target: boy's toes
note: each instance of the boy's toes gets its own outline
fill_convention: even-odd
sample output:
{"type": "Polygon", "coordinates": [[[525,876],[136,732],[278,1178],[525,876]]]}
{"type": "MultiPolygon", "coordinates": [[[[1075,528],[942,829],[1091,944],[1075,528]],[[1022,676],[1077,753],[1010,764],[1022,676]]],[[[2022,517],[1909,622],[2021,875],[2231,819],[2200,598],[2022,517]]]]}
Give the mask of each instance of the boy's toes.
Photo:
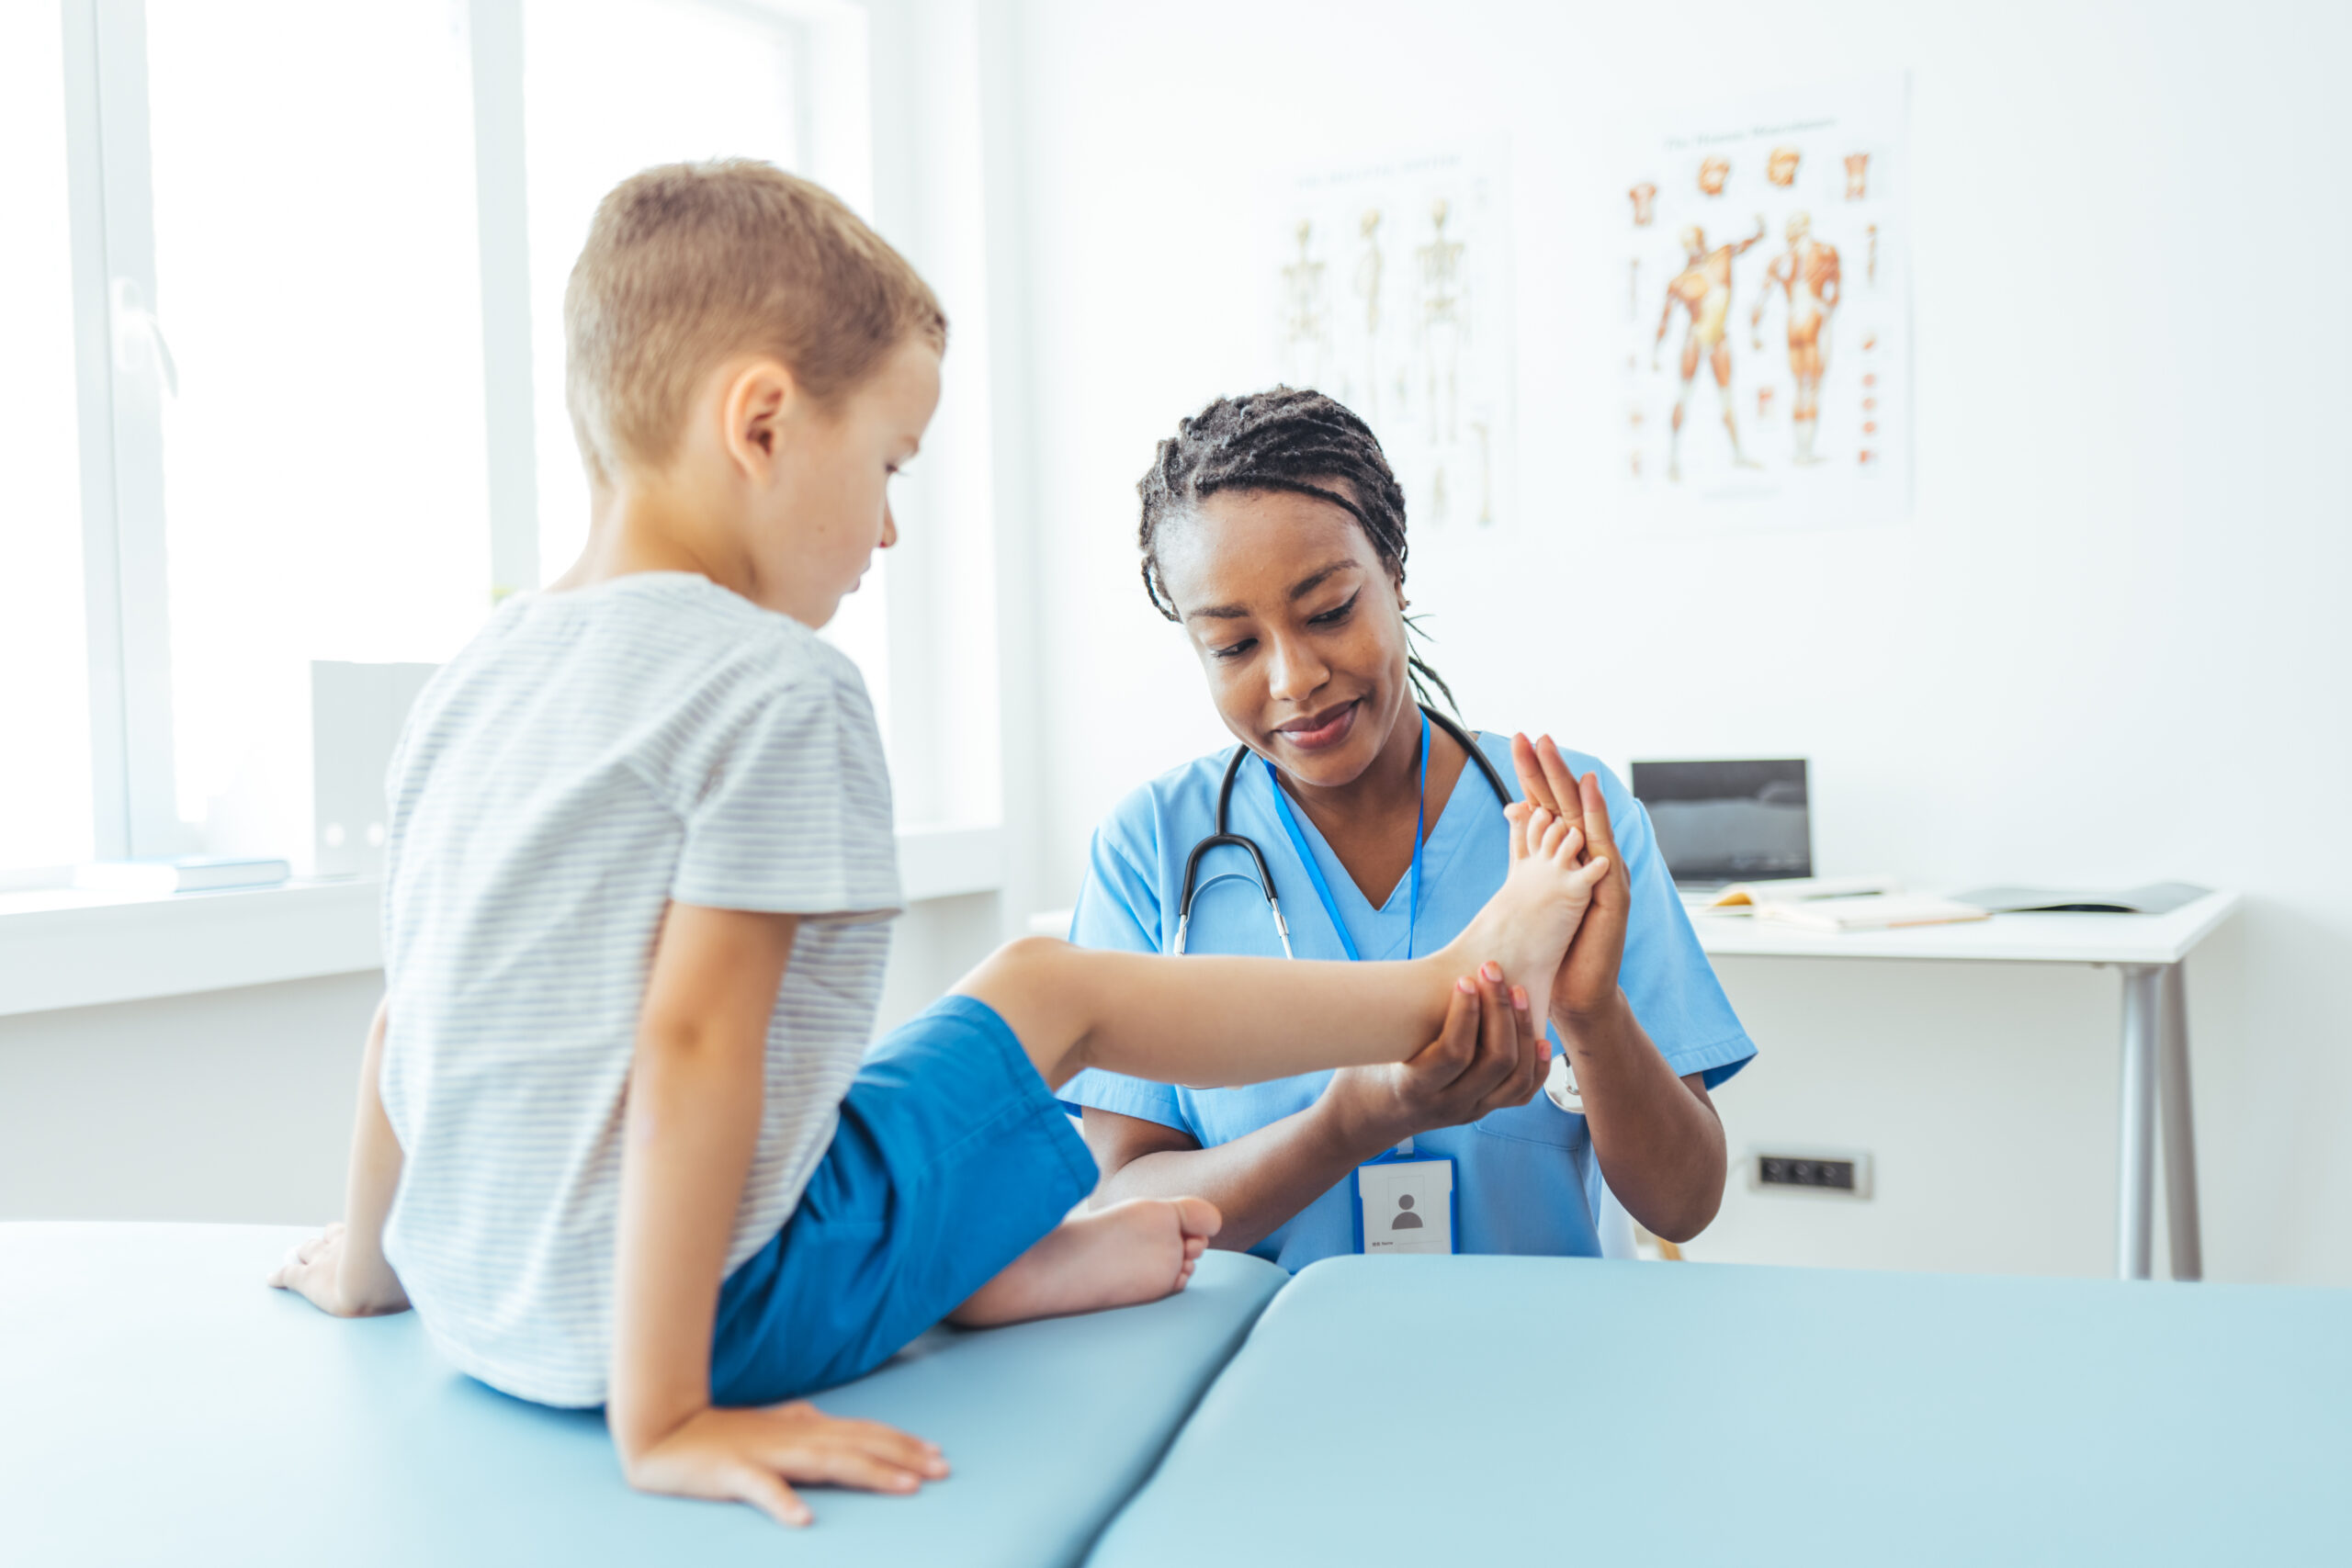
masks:
{"type": "Polygon", "coordinates": [[[1216,1205],[1203,1198],[1189,1196],[1176,1199],[1173,1202],[1182,1233],[1188,1239],[1196,1237],[1204,1240],[1216,1234],[1222,1224],[1222,1216],[1216,1205]]]}

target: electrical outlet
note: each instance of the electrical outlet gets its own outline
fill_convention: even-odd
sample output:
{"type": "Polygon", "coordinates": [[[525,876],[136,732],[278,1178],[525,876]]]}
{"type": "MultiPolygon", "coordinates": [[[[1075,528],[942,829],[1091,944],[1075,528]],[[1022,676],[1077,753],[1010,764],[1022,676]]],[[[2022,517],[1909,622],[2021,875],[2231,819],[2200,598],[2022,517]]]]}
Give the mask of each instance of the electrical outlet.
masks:
{"type": "Polygon", "coordinates": [[[1865,1199],[1871,1197],[1872,1179],[1871,1156],[1866,1152],[1846,1150],[1796,1149],[1781,1146],[1752,1151],[1747,1159],[1749,1189],[1755,1191],[1865,1199]]]}

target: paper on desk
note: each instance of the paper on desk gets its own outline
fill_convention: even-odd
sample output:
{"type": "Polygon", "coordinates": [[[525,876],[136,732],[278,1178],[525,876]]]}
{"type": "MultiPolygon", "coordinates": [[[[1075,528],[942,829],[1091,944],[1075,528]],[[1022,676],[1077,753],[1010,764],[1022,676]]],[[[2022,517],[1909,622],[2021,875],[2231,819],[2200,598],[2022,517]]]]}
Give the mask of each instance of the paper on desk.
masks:
{"type": "Polygon", "coordinates": [[[1727,910],[1751,908],[1760,911],[1767,904],[1792,904],[1893,894],[1900,890],[1899,881],[1889,876],[1860,876],[1798,878],[1734,884],[1722,889],[1706,904],[1709,908],[1727,910]]]}
{"type": "Polygon", "coordinates": [[[1868,896],[1792,902],[1768,901],[1756,907],[1756,918],[1805,929],[1838,932],[1986,919],[1990,913],[1980,907],[1930,895],[1890,893],[1868,896]]]}

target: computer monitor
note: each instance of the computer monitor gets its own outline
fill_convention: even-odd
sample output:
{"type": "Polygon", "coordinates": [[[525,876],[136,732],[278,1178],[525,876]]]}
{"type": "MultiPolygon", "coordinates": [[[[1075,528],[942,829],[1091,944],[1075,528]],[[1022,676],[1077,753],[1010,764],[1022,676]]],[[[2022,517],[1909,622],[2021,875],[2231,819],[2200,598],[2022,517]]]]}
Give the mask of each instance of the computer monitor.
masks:
{"type": "Polygon", "coordinates": [[[1665,863],[1678,884],[1711,884],[1811,876],[1812,869],[1805,762],[1804,759],[1633,762],[1632,789],[1648,811],[1665,863]]]}

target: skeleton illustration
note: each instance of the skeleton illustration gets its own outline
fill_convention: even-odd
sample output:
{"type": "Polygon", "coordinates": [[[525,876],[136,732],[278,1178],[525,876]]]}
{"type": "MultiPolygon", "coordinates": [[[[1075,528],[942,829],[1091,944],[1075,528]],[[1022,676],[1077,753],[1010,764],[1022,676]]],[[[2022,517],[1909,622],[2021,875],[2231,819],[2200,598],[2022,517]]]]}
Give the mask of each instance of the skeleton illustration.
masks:
{"type": "Polygon", "coordinates": [[[1442,197],[1432,205],[1432,239],[1418,250],[1421,288],[1421,324],[1426,369],[1430,440],[1451,446],[1456,439],[1460,362],[1466,325],[1461,277],[1464,243],[1446,235],[1449,204],[1442,197]]]}
{"type": "Polygon", "coordinates": [[[1329,344],[1329,326],[1325,317],[1324,292],[1325,264],[1311,257],[1312,224],[1303,219],[1295,228],[1297,256],[1282,268],[1284,305],[1283,351],[1286,376],[1295,385],[1316,386],[1321,381],[1324,355],[1329,344]]]}
{"type": "Polygon", "coordinates": [[[1363,405],[1358,412],[1369,422],[1377,422],[1379,400],[1378,347],[1385,262],[1378,233],[1383,213],[1375,207],[1363,212],[1359,224],[1360,248],[1353,280],[1354,291],[1363,304],[1365,319],[1363,405]]]}

